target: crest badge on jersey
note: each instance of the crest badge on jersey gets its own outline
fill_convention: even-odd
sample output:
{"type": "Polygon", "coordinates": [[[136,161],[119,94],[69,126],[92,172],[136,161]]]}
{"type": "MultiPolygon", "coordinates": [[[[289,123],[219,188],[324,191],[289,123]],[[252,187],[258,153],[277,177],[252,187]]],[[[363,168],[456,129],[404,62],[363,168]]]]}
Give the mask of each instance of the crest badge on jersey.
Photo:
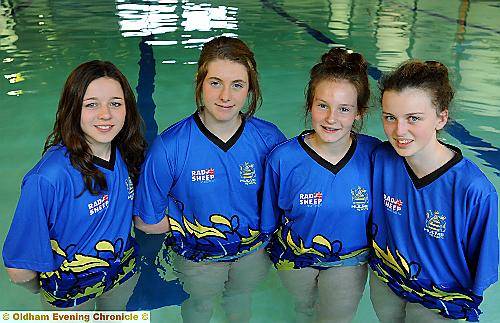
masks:
{"type": "Polygon", "coordinates": [[[440,239],[444,238],[446,230],[446,216],[438,212],[440,211],[432,211],[430,210],[426,212],[426,218],[424,230],[432,237],[440,239]]]}
{"type": "Polygon", "coordinates": [[[361,211],[368,210],[368,194],[366,189],[359,186],[357,188],[353,189],[351,189],[352,201],[352,208],[358,211],[361,211]]]}
{"type": "Polygon", "coordinates": [[[125,183],[127,190],[128,194],[127,198],[130,200],[134,200],[134,187],[131,179],[129,178],[131,177],[127,177],[126,181],[125,179],[125,183]]]}
{"type": "Polygon", "coordinates": [[[239,165],[240,173],[240,182],[245,184],[246,185],[254,185],[257,183],[256,180],[256,176],[255,167],[253,163],[245,162],[243,164],[239,165]]]}

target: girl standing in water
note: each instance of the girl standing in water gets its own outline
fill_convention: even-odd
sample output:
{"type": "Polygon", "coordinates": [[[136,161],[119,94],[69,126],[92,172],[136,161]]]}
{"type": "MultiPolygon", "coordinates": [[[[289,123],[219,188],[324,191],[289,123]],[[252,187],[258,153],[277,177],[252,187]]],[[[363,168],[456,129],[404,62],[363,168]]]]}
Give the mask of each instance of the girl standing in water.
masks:
{"type": "Polygon", "coordinates": [[[216,297],[222,294],[224,308],[230,322],[249,322],[251,293],[268,272],[269,260],[263,249],[268,242],[271,233],[260,221],[261,191],[263,183],[265,157],[274,146],[286,139],[276,126],[253,116],[261,100],[256,64],[253,53],[241,40],[227,37],[217,37],[204,45],[199,58],[195,93],[197,108],[194,114],[166,129],[156,140],[148,153],[138,189],[138,196],[135,210],[137,227],[145,232],[154,233],[169,232],[165,243],[171,246],[170,259],[183,286],[190,296],[182,305],[181,311],[184,322],[210,322],[216,297]],[[248,102],[246,112],[242,111],[248,102]]]}
{"type": "Polygon", "coordinates": [[[322,56],[321,61],[312,68],[306,94],[306,118],[310,113],[313,130],[308,130],[275,148],[270,155],[266,167],[266,182],[264,190],[263,221],[276,224],[278,229],[269,247],[272,260],[284,285],[294,298],[297,322],[313,322],[315,315],[318,322],[350,322],[355,313],[366,283],[369,247],[366,229],[371,208],[370,182],[371,178],[370,153],[380,141],[376,138],[360,134],[353,130],[367,112],[370,93],[367,75],[367,63],[360,54],[350,52],[342,48],[334,48],[322,56]]]}
{"type": "Polygon", "coordinates": [[[454,320],[478,321],[483,291],[498,279],[498,239],[497,235],[498,197],[494,187],[476,165],[463,156],[459,148],[437,140],[437,133],[446,125],[453,92],[449,81],[447,68],[439,62],[408,61],[386,76],[381,83],[383,124],[388,140],[374,152],[373,209],[373,240],[374,255],[369,264],[373,271],[370,278],[371,299],[380,322],[436,322],[454,320]]]}
{"type": "Polygon", "coordinates": [[[131,234],[134,186],[138,178],[145,147],[145,143],[141,131],[141,119],[136,107],[134,94],[123,74],[111,62],[92,61],[79,65],[70,75],[63,89],[56,116],[54,128],[46,141],[42,158],[23,179],[20,199],[3,250],[4,263],[11,280],[41,294],[44,308],[62,310],[124,310],[137,280],[135,260],[135,241],[131,234]]]}

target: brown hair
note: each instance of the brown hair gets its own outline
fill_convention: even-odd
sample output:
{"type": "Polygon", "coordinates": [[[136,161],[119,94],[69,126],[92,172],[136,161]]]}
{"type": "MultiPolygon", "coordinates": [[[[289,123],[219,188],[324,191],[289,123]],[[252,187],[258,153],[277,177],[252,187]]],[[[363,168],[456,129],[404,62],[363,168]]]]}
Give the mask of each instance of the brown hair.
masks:
{"type": "Polygon", "coordinates": [[[229,60],[233,62],[239,63],[246,67],[248,73],[249,85],[249,94],[250,100],[247,111],[244,113],[246,117],[252,116],[260,105],[261,107],[262,99],[258,79],[257,65],[253,53],[244,42],[238,39],[224,36],[220,36],[215,38],[204,44],[198,62],[198,68],[195,80],[195,97],[198,112],[203,110],[202,91],[203,83],[208,72],[208,64],[213,61],[218,59],[225,60],[229,60]]]}
{"type": "Polygon", "coordinates": [[[454,91],[449,81],[448,70],[444,64],[436,61],[427,61],[423,62],[418,60],[408,60],[400,65],[393,71],[384,77],[379,84],[382,98],[385,91],[395,91],[400,92],[408,88],[414,88],[424,90],[431,96],[431,100],[436,109],[437,114],[448,109],[451,102],[454,96],[454,91]]]}
{"type": "MultiPolygon", "coordinates": [[[[344,48],[332,48],[326,53],[322,55],[320,62],[313,66],[310,72],[310,78],[305,93],[306,98],[305,111],[305,118],[307,119],[312,107],[316,88],[321,81],[339,81],[344,80],[349,82],[355,87],[357,94],[357,106],[358,114],[362,117],[365,115],[368,109],[368,103],[370,96],[370,91],[367,73],[368,64],[361,54],[349,51],[344,48]]],[[[362,126],[362,118],[359,122],[355,124],[355,129],[360,130],[362,126]]]]}
{"type": "Polygon", "coordinates": [[[126,113],[124,125],[113,141],[121,153],[133,183],[137,183],[141,165],[144,158],[146,143],[142,134],[142,120],[138,112],[134,94],[126,78],[111,62],[96,60],[81,64],[73,70],[66,81],[60,97],[53,130],[47,138],[44,146],[43,154],[52,146],[63,144],[68,150],[71,163],[82,175],[86,188],[93,194],[97,194],[102,190],[107,190],[107,184],[104,174],[93,164],[93,155],[80,124],[82,106],[84,95],[90,83],[98,78],[107,77],[115,80],[120,83],[124,94],[126,113]]]}

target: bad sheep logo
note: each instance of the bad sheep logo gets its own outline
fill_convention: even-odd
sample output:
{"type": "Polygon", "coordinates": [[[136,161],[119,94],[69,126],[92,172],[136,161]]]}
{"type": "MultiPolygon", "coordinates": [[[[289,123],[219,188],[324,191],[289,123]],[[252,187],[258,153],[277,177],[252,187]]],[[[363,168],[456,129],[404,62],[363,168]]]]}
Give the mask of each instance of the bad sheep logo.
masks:
{"type": "Polygon", "coordinates": [[[192,182],[206,183],[210,183],[215,181],[215,169],[213,168],[209,168],[205,169],[195,170],[190,171],[192,172],[192,182]]]}
{"type": "Polygon", "coordinates": [[[387,210],[391,212],[392,213],[400,215],[400,211],[402,210],[403,205],[403,201],[400,199],[396,198],[384,193],[384,204],[387,210]]]}
{"type": "Polygon", "coordinates": [[[299,196],[299,205],[303,205],[309,207],[321,207],[323,198],[323,193],[321,192],[318,192],[314,193],[300,193],[299,196]]]}
{"type": "Polygon", "coordinates": [[[104,195],[100,198],[96,199],[94,202],[88,203],[89,215],[93,215],[107,208],[109,204],[109,197],[106,193],[106,195],[104,195]]]}

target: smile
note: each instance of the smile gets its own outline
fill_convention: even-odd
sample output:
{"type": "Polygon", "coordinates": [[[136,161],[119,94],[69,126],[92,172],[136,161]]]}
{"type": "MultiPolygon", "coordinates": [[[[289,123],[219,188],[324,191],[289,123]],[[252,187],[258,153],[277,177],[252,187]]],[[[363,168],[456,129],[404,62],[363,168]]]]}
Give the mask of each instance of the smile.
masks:
{"type": "Polygon", "coordinates": [[[111,129],[114,126],[112,125],[95,125],[95,127],[99,130],[103,131],[107,131],[111,129]]]}
{"type": "Polygon", "coordinates": [[[413,142],[413,140],[409,139],[394,139],[394,140],[396,143],[398,147],[405,147],[409,145],[409,144],[413,142]]]}
{"type": "Polygon", "coordinates": [[[336,132],[340,130],[339,128],[330,128],[332,127],[321,126],[325,132],[329,132],[332,133],[336,132]]]}

